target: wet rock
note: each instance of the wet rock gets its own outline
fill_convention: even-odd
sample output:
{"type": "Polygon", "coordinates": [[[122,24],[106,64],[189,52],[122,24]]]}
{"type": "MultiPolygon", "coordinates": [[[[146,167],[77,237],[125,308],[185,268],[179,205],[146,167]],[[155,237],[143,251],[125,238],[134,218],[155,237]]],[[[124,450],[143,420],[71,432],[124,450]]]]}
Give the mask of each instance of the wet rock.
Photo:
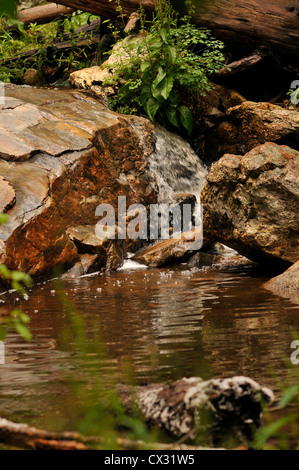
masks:
{"type": "Polygon", "coordinates": [[[297,111],[283,108],[279,106],[268,103],[258,103],[247,101],[239,105],[228,109],[226,118],[211,134],[208,139],[209,152],[213,154],[215,160],[220,158],[226,153],[239,155],[243,155],[257,146],[266,142],[272,142],[287,145],[299,150],[299,115],[297,111]]]}
{"type": "MultiPolygon", "coordinates": [[[[16,193],[16,203],[8,211],[9,223],[0,227],[0,238],[5,244],[5,250],[0,259],[10,268],[24,270],[33,276],[52,275],[57,267],[65,271],[78,260],[78,248],[65,231],[71,227],[96,224],[95,210],[100,203],[109,203],[117,210],[119,196],[127,196],[127,206],[138,202],[146,206],[157,201],[157,189],[154,176],[148,169],[148,158],[155,148],[154,128],[148,120],[130,116],[124,117],[110,111],[101,103],[79,92],[39,89],[8,86],[6,90],[6,100],[0,111],[0,172],[16,193]]],[[[100,267],[111,269],[117,264],[111,247],[110,263],[100,267]]]]}
{"type": "MultiPolygon", "coordinates": [[[[84,226],[72,227],[67,230],[67,234],[77,247],[79,253],[86,253],[97,254],[97,258],[92,260],[93,269],[105,267],[107,271],[115,270],[122,265],[126,254],[126,239],[119,239],[119,231],[113,227],[108,227],[106,236],[104,237],[98,234],[96,230],[96,226],[86,225],[84,226]]],[[[90,269],[90,265],[86,270],[90,269]]]]}
{"type": "Polygon", "coordinates": [[[204,267],[209,267],[216,263],[219,259],[220,258],[212,254],[203,252],[198,252],[189,259],[187,264],[189,268],[198,268],[200,269],[204,267]]]}
{"type": "Polygon", "coordinates": [[[142,249],[133,256],[132,260],[151,267],[161,267],[170,264],[187,260],[189,258],[202,247],[202,235],[201,230],[197,230],[183,233],[179,239],[169,239],[160,241],[151,246],[142,249]]]}
{"type": "Polygon", "coordinates": [[[286,146],[282,146],[272,143],[267,143],[252,150],[243,157],[235,155],[226,155],[213,165],[202,193],[202,201],[204,209],[204,236],[220,242],[236,250],[253,261],[279,263],[287,266],[299,260],[299,222],[298,218],[299,204],[299,152],[286,146]]]}
{"type": "Polygon", "coordinates": [[[272,279],[265,284],[264,283],[264,287],[269,290],[278,295],[289,298],[295,302],[299,304],[299,262],[294,263],[288,270],[272,279]]]}

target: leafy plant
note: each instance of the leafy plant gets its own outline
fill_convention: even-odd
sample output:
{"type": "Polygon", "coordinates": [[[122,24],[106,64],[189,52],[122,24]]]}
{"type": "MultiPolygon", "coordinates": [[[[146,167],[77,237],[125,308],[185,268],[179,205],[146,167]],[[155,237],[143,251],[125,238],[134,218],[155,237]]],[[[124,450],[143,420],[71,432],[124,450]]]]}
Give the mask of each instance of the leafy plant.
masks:
{"type": "Polygon", "coordinates": [[[113,51],[115,58],[113,62],[113,75],[105,81],[104,85],[114,85],[121,84],[116,97],[112,98],[110,102],[116,110],[125,105],[145,112],[152,121],[157,121],[164,125],[168,122],[172,128],[183,129],[190,135],[192,131],[193,121],[191,111],[180,99],[180,87],[188,87],[191,91],[204,95],[210,90],[212,86],[207,78],[221,68],[224,59],[221,50],[224,44],[212,37],[210,32],[204,28],[198,28],[191,24],[189,15],[180,20],[169,2],[165,1],[156,5],[155,12],[148,31],[146,30],[147,22],[143,20],[140,34],[131,40],[127,39],[117,44],[113,51]]]}
{"type": "MultiPolygon", "coordinates": [[[[74,39],[74,34],[76,29],[99,17],[78,11],[63,20],[60,20],[43,25],[39,25],[32,23],[25,29],[23,23],[13,18],[9,18],[5,15],[0,16],[0,80],[6,82],[21,83],[24,75],[27,69],[32,68],[39,70],[41,77],[46,70],[52,71],[56,70],[62,75],[67,72],[82,68],[89,65],[91,61],[88,58],[88,52],[90,47],[87,40],[85,48],[78,48],[74,39]],[[64,52],[51,48],[52,43],[66,40],[66,33],[71,46],[64,52]],[[30,51],[37,50],[28,57],[21,54],[30,51]],[[13,58],[13,62],[9,60],[13,58]]],[[[78,40],[87,39],[91,37],[82,32],[78,35],[78,40]]]]}
{"type": "MultiPolygon", "coordinates": [[[[298,365],[293,365],[289,358],[285,358],[285,363],[288,373],[283,385],[277,381],[280,389],[280,398],[274,411],[275,413],[268,411],[265,416],[265,424],[257,432],[255,442],[255,448],[265,450],[299,450],[299,372],[298,365]]],[[[293,334],[294,338],[298,339],[297,335],[293,334]]]]}
{"type": "MultiPolygon", "coordinates": [[[[28,325],[29,321],[29,317],[18,309],[14,309],[9,316],[0,317],[0,340],[3,341],[6,337],[7,332],[9,329],[16,330],[25,340],[30,341],[31,339],[31,334],[28,325]]],[[[19,271],[12,271],[7,268],[4,264],[0,264],[0,277],[8,283],[14,289],[24,295],[26,294],[26,287],[30,287],[32,282],[30,276],[23,272],[19,271]]],[[[8,218],[6,214],[0,214],[0,225],[8,222],[8,218]]]]}

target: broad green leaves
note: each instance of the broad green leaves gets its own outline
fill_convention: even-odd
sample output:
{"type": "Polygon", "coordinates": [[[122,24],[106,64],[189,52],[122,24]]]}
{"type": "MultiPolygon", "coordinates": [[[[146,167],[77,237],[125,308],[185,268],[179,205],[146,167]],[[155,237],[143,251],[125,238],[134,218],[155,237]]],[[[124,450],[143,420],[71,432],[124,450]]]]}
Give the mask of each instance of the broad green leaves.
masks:
{"type": "Polygon", "coordinates": [[[222,43],[213,38],[207,29],[194,27],[191,22],[189,17],[178,18],[169,1],[165,0],[156,4],[154,17],[149,30],[145,31],[145,22],[143,26],[143,33],[135,40],[120,44],[119,60],[115,62],[113,84],[110,80],[107,85],[115,84],[118,89],[120,83],[125,82],[111,102],[118,110],[123,110],[125,106],[128,111],[135,110],[141,113],[145,111],[149,118],[172,130],[176,129],[190,136],[193,126],[193,118],[191,112],[181,98],[181,90],[188,88],[191,93],[205,94],[212,87],[207,77],[220,69],[223,63],[223,57],[221,53],[222,43]]]}

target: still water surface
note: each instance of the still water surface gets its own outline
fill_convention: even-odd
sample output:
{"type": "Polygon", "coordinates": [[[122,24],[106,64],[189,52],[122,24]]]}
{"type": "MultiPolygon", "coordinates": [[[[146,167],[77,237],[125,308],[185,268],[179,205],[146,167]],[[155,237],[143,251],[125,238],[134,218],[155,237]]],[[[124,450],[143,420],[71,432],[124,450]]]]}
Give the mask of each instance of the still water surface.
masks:
{"type": "MultiPolygon", "coordinates": [[[[115,273],[62,281],[65,292],[78,311],[84,315],[90,333],[101,324],[101,334],[109,359],[106,369],[107,373],[118,370],[127,359],[133,367],[137,383],[159,382],[171,381],[185,376],[222,377],[237,375],[247,375],[265,385],[276,389],[277,385],[273,375],[274,370],[282,383],[287,373],[283,356],[290,356],[293,330],[299,332],[299,305],[287,299],[276,296],[264,289],[263,285],[271,276],[261,272],[254,264],[229,252],[219,265],[203,269],[188,269],[186,265],[157,269],[123,269],[115,273]]],[[[5,342],[6,364],[0,367],[0,416],[34,425],[47,425],[48,429],[67,429],[66,403],[72,399],[66,381],[66,371],[70,372],[76,354],[61,338],[61,331],[68,323],[66,309],[62,306],[55,289],[53,280],[33,287],[28,293],[29,298],[25,300],[15,293],[1,295],[0,313],[6,313],[17,307],[29,315],[33,340],[28,344],[15,334],[10,334],[5,342]]]]}

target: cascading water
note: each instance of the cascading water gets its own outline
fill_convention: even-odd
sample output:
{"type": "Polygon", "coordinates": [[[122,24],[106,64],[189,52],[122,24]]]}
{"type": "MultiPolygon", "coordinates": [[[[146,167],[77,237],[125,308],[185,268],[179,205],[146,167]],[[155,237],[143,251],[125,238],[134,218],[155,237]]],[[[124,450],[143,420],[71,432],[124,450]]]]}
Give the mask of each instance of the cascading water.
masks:
{"type": "Polygon", "coordinates": [[[196,196],[198,203],[200,200],[200,194],[205,182],[208,171],[197,155],[188,143],[178,136],[157,125],[155,130],[155,134],[157,139],[155,152],[150,157],[150,169],[155,174],[159,190],[159,194],[158,203],[173,203],[173,195],[177,193],[192,194],[196,196]]]}

